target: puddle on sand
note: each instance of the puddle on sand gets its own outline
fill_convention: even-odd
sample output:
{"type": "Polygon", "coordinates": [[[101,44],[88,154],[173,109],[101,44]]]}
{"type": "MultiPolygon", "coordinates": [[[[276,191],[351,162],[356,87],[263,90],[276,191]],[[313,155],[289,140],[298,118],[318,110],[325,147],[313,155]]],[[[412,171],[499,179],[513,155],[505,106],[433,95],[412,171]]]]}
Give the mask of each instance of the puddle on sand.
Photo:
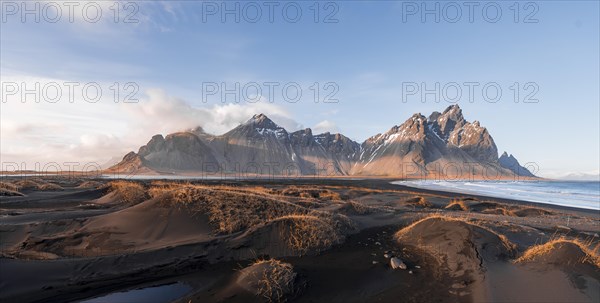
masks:
{"type": "Polygon", "coordinates": [[[146,303],[150,302],[161,303],[168,303],[183,296],[192,290],[191,286],[178,282],[177,283],[130,290],[118,292],[114,292],[100,297],[80,301],[80,303],[146,303]]]}

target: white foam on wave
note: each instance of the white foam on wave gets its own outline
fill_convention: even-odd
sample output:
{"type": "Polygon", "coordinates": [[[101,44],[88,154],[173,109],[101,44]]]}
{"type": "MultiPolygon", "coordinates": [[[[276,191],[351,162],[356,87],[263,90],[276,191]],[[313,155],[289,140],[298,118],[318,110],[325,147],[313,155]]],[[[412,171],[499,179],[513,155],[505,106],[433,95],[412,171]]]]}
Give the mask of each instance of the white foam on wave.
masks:
{"type": "Polygon", "coordinates": [[[416,181],[395,181],[391,184],[396,184],[423,189],[443,191],[510,199],[558,205],[585,209],[600,210],[600,182],[575,182],[571,181],[567,182],[555,181],[449,181],[420,180],[416,181]]]}

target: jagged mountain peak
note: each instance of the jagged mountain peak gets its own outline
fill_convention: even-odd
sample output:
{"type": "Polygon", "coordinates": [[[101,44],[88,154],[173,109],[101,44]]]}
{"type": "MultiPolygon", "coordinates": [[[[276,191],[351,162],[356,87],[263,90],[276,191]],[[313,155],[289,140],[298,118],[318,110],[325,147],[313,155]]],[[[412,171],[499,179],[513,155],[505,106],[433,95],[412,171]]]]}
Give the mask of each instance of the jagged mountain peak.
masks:
{"type": "Polygon", "coordinates": [[[189,129],[189,132],[195,134],[206,134],[205,130],[200,126],[197,126],[194,128],[189,129]]]}
{"type": "Polygon", "coordinates": [[[205,141],[210,140],[214,138],[214,135],[208,133],[200,126],[198,126],[194,128],[189,130],[188,132],[195,135],[196,136],[200,139],[205,141]]]}
{"type": "Polygon", "coordinates": [[[244,138],[275,137],[279,140],[285,140],[289,138],[289,134],[285,129],[274,122],[265,115],[261,113],[262,114],[256,114],[248,120],[220,137],[235,138],[238,140],[243,140],[244,138]]]}
{"type": "Polygon", "coordinates": [[[462,114],[462,110],[458,104],[454,104],[449,106],[442,112],[445,114],[450,112],[460,114],[462,114]]]}
{"type": "Polygon", "coordinates": [[[424,134],[425,128],[427,124],[427,118],[420,113],[414,114],[402,124],[399,126],[393,128],[387,133],[398,133],[404,136],[409,135],[424,134]]]}
{"type": "Polygon", "coordinates": [[[164,140],[164,136],[161,134],[157,134],[153,136],[152,136],[151,140],[164,140]]]}
{"type": "Polygon", "coordinates": [[[498,162],[501,167],[505,168],[511,171],[517,175],[522,176],[531,177],[535,177],[535,175],[525,167],[523,167],[515,157],[511,154],[508,154],[506,151],[499,157],[498,162]]]}
{"type": "Polygon", "coordinates": [[[441,114],[442,117],[446,117],[446,119],[454,120],[455,121],[464,120],[464,116],[463,115],[462,110],[458,104],[454,104],[446,108],[441,114]]]}
{"type": "Polygon", "coordinates": [[[296,131],[290,134],[293,135],[310,136],[312,137],[313,136],[312,129],[310,128],[307,128],[303,129],[296,131]]]}
{"type": "Polygon", "coordinates": [[[454,130],[463,126],[467,123],[462,113],[462,109],[457,105],[452,105],[447,108],[441,113],[434,112],[430,117],[430,121],[433,125],[434,129],[446,140],[454,130]]]}
{"type": "Polygon", "coordinates": [[[153,136],[149,142],[145,145],[140,147],[138,151],[138,154],[143,157],[153,152],[154,151],[162,148],[165,142],[165,139],[162,134],[158,134],[153,136]]]}
{"type": "Polygon", "coordinates": [[[283,139],[288,137],[288,132],[282,127],[277,124],[265,115],[265,114],[259,113],[261,114],[256,114],[240,127],[256,132],[261,135],[275,135],[279,139],[283,139]]]}
{"type": "Polygon", "coordinates": [[[257,128],[271,129],[275,129],[282,128],[265,115],[261,113],[260,114],[256,114],[246,122],[246,124],[250,124],[257,128]]]}
{"type": "Polygon", "coordinates": [[[324,137],[332,135],[330,132],[323,132],[325,133],[321,133],[317,135],[315,136],[317,137],[324,137]]]}
{"type": "Polygon", "coordinates": [[[353,142],[357,144],[356,142],[340,133],[335,133],[325,132],[315,136],[316,141],[325,140],[331,140],[334,142],[340,141],[347,142],[353,142]]]}
{"type": "Polygon", "coordinates": [[[310,145],[314,142],[314,138],[312,132],[313,131],[309,128],[308,128],[296,131],[289,134],[290,140],[292,140],[292,144],[296,143],[300,143],[304,146],[305,145],[310,145]]]}

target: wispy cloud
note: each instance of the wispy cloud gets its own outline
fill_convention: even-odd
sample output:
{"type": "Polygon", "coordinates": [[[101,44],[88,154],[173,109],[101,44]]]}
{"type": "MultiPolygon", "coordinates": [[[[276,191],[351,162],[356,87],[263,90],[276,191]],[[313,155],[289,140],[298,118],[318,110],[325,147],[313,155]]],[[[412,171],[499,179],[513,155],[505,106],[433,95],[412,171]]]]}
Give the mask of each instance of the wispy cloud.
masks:
{"type": "Polygon", "coordinates": [[[328,120],[323,120],[315,125],[313,128],[313,132],[316,134],[324,133],[325,132],[336,133],[340,132],[340,130],[338,126],[333,122],[328,120]]]}
{"type": "MultiPolygon", "coordinates": [[[[90,103],[76,97],[71,103],[65,94],[55,104],[42,100],[38,103],[31,98],[24,100],[20,94],[10,96],[1,104],[0,123],[2,162],[26,163],[27,167],[33,167],[35,162],[47,163],[52,162],[62,163],[69,162],[95,162],[101,164],[114,157],[118,157],[144,144],[155,134],[166,134],[202,126],[208,133],[221,134],[247,120],[254,114],[263,113],[290,131],[299,130],[302,126],[294,120],[289,112],[279,105],[270,103],[264,100],[256,103],[220,104],[201,106],[194,106],[185,100],[168,95],[165,91],[158,89],[147,89],[139,98],[137,103],[114,102],[112,94],[106,92],[98,102],[90,103]]],[[[10,79],[17,83],[26,83],[27,87],[34,87],[35,83],[63,83],[68,81],[62,80],[31,77],[10,79]]],[[[81,86],[74,91],[74,95],[82,95],[81,86]]],[[[104,89],[109,87],[110,83],[99,85],[104,89]]]]}

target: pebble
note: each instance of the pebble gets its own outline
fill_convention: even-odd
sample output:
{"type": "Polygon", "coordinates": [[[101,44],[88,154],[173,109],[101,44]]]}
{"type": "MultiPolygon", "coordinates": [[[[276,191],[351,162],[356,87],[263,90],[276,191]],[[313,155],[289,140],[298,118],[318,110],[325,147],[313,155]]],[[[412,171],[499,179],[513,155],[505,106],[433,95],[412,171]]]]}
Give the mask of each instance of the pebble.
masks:
{"type": "Polygon", "coordinates": [[[421,267],[417,265],[416,264],[415,268],[420,269],[421,267]]]}
{"type": "Polygon", "coordinates": [[[374,265],[380,263],[377,261],[372,261],[373,266],[374,265]]]}
{"type": "Polygon", "coordinates": [[[390,254],[386,253],[384,255],[385,258],[389,258],[392,256],[390,254]]]}
{"type": "Polygon", "coordinates": [[[375,245],[381,245],[381,243],[379,242],[375,242],[375,245]]]}
{"type": "Polygon", "coordinates": [[[397,268],[405,270],[407,268],[406,264],[402,262],[403,261],[396,257],[394,257],[390,259],[390,265],[392,268],[393,269],[397,269],[397,268]]]}
{"type": "Polygon", "coordinates": [[[413,274],[412,269],[411,271],[410,269],[409,274],[413,274]]]}

